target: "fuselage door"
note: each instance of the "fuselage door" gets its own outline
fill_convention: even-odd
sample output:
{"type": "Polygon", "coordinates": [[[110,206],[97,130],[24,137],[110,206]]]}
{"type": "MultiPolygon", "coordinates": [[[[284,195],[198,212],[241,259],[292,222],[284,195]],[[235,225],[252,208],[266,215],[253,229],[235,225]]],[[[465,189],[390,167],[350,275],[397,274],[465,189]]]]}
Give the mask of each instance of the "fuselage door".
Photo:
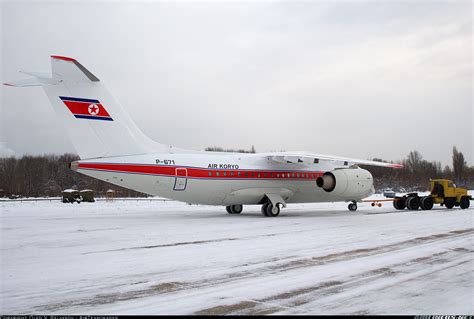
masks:
{"type": "Polygon", "coordinates": [[[176,168],[176,174],[174,188],[172,188],[176,191],[182,191],[186,189],[187,181],[187,169],[185,168],[176,168]]]}

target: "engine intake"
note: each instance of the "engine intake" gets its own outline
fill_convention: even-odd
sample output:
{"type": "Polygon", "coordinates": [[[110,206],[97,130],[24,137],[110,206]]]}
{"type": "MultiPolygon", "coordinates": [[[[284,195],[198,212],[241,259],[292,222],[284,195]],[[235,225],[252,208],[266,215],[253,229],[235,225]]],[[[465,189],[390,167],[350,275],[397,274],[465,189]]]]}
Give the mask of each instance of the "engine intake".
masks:
{"type": "Polygon", "coordinates": [[[336,185],[336,179],[333,173],[329,172],[327,172],[322,175],[324,176],[319,177],[316,182],[318,187],[322,187],[325,191],[330,192],[332,192],[334,189],[336,185]]]}
{"type": "Polygon", "coordinates": [[[316,184],[325,191],[333,194],[337,196],[342,196],[350,198],[358,198],[365,195],[366,196],[370,195],[373,191],[373,178],[369,171],[359,168],[344,168],[338,169],[329,172],[325,172],[322,176],[317,179],[316,184]]]}

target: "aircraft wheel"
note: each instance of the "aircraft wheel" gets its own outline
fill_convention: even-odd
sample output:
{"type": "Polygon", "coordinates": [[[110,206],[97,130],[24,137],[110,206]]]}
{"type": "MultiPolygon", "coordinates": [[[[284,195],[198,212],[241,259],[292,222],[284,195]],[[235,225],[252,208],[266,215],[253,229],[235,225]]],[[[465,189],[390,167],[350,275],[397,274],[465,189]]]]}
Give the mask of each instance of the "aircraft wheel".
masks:
{"type": "Polygon", "coordinates": [[[269,203],[264,203],[262,206],[261,211],[262,215],[266,217],[268,217],[267,212],[267,205],[268,207],[269,203]]]}
{"type": "Polygon", "coordinates": [[[434,201],[432,197],[430,196],[426,196],[421,199],[421,201],[420,206],[422,210],[430,210],[432,209],[434,205],[434,201]]]}
{"type": "Polygon", "coordinates": [[[349,211],[356,211],[357,209],[357,204],[355,203],[350,203],[348,206],[349,211]]]}
{"type": "Polygon", "coordinates": [[[240,214],[243,210],[243,206],[239,204],[240,205],[234,205],[230,206],[230,211],[231,209],[232,214],[240,214]]]}
{"type": "Polygon", "coordinates": [[[230,214],[240,214],[242,212],[243,208],[243,206],[241,205],[229,205],[231,206],[226,206],[226,211],[230,214]]]}
{"type": "Polygon", "coordinates": [[[446,208],[451,209],[455,206],[455,199],[453,198],[445,198],[444,200],[444,204],[446,208]]]}
{"type": "Polygon", "coordinates": [[[460,201],[460,207],[461,209],[465,209],[469,208],[470,204],[470,198],[468,197],[462,197],[460,201]]]}
{"type": "Polygon", "coordinates": [[[414,197],[409,197],[406,201],[406,205],[409,210],[418,210],[418,209],[420,205],[420,201],[418,197],[416,197],[412,196],[414,197]]]}
{"type": "Polygon", "coordinates": [[[266,207],[266,216],[269,217],[276,217],[278,216],[280,212],[280,208],[278,204],[275,206],[273,206],[270,202],[266,207]]]}

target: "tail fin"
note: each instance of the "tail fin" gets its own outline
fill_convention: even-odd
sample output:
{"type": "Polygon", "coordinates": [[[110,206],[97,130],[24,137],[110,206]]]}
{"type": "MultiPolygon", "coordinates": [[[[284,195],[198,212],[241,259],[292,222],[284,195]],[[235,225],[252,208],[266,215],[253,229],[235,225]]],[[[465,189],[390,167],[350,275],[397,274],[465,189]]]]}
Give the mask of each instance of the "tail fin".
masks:
{"type": "Polygon", "coordinates": [[[60,56],[51,56],[52,68],[52,76],[48,77],[41,73],[23,72],[34,77],[31,79],[3,84],[11,86],[42,86],[50,100],[54,109],[66,128],[78,154],[82,159],[103,157],[145,154],[155,152],[165,153],[173,152],[174,148],[153,141],[143,134],[120,104],[112,97],[98,78],[74,59],[60,56]]]}

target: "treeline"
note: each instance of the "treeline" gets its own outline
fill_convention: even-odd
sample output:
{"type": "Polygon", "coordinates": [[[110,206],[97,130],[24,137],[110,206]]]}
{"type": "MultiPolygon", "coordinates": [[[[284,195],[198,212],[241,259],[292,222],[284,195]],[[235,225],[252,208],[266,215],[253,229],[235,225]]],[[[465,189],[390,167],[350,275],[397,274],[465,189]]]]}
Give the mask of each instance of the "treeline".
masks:
{"type": "Polygon", "coordinates": [[[69,169],[69,163],[79,159],[77,155],[71,154],[63,154],[65,155],[24,156],[20,158],[11,157],[0,159],[0,187],[3,191],[4,196],[40,197],[47,196],[51,197],[60,196],[63,189],[90,189],[94,190],[96,196],[104,196],[106,191],[110,189],[115,190],[118,196],[123,197],[131,197],[146,196],[144,194],[105,182],[80,174],[69,169]]]}
{"type": "MultiPolygon", "coordinates": [[[[6,158],[0,158],[0,188],[6,196],[17,195],[26,197],[59,196],[64,189],[91,189],[95,191],[96,196],[103,196],[107,190],[112,189],[117,192],[117,196],[130,197],[145,196],[145,194],[130,190],[80,174],[69,169],[68,164],[80,158],[73,154],[65,154],[63,155],[26,156],[19,158],[12,157],[6,158]]],[[[474,189],[474,167],[468,167],[462,153],[454,147],[452,154],[452,166],[442,167],[441,162],[427,162],[418,151],[411,151],[401,164],[405,167],[398,169],[389,169],[381,167],[363,167],[370,171],[374,177],[374,187],[378,192],[386,188],[391,188],[398,192],[427,190],[429,178],[444,178],[454,180],[457,186],[474,189]]],[[[225,150],[219,147],[210,147],[205,150],[214,151],[225,151],[255,153],[254,146],[250,151],[242,150],[225,150]]],[[[384,161],[380,159],[373,159],[377,161],[384,161]]]]}
{"type": "MultiPolygon", "coordinates": [[[[458,187],[464,187],[470,189],[474,189],[474,166],[467,166],[463,153],[459,151],[453,146],[452,159],[452,168],[448,165],[442,167],[441,163],[436,161],[431,162],[424,160],[421,154],[417,151],[410,152],[406,158],[401,163],[404,167],[400,169],[389,169],[381,167],[363,167],[370,171],[374,177],[374,187],[378,192],[386,188],[392,188],[396,191],[402,192],[407,191],[425,191],[428,187],[429,179],[440,178],[449,179],[454,181],[458,187]]],[[[380,159],[372,159],[376,161],[384,161],[380,159]]]]}

